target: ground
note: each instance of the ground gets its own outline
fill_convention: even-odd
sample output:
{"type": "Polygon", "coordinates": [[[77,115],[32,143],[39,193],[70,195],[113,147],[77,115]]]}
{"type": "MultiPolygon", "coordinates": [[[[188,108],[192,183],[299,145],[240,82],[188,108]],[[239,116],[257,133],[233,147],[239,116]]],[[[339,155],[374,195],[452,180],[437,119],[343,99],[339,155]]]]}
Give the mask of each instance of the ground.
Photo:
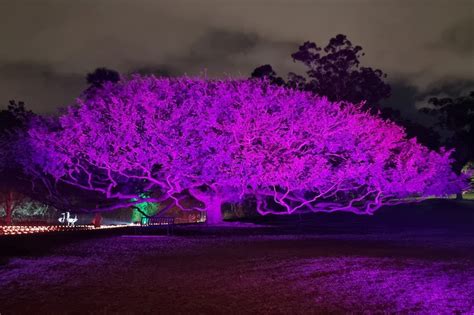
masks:
{"type": "Polygon", "coordinates": [[[259,220],[257,227],[249,224],[233,224],[212,228],[201,226],[178,227],[173,236],[133,234],[131,230],[112,235],[53,237],[39,241],[29,240],[18,241],[6,250],[0,268],[0,314],[84,313],[107,314],[123,313],[147,314],[158,313],[175,314],[258,313],[271,314],[366,313],[474,314],[474,203],[470,201],[432,201],[383,210],[373,217],[361,217],[347,214],[310,216],[291,218],[266,218],[259,220]]]}

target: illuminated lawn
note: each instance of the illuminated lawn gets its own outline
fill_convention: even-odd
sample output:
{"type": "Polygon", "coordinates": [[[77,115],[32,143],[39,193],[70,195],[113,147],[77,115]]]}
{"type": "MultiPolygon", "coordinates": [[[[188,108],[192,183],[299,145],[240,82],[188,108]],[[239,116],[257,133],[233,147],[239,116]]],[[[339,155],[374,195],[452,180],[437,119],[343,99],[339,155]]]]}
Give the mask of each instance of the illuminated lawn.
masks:
{"type": "Polygon", "coordinates": [[[280,220],[276,227],[249,228],[246,224],[237,228],[223,227],[203,227],[179,228],[176,236],[113,236],[70,242],[33,257],[10,257],[0,269],[0,313],[6,313],[115,313],[265,313],[276,314],[378,311],[412,313],[474,313],[474,271],[474,204],[468,201],[460,203],[453,201],[442,201],[447,218],[443,220],[436,200],[411,208],[407,206],[380,215],[371,219],[333,215],[316,217],[320,222],[298,226],[293,222],[283,225],[280,220]],[[396,215],[400,221],[389,219],[396,215]]]}

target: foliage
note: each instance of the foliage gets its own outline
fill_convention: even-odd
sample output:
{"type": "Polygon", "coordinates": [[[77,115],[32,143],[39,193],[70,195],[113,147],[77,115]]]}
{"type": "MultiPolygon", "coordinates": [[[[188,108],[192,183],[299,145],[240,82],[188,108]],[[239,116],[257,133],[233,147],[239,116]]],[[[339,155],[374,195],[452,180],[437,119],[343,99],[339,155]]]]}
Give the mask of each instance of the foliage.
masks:
{"type": "Polygon", "coordinates": [[[400,111],[394,109],[390,107],[385,107],[381,109],[381,116],[385,118],[389,119],[399,125],[404,127],[406,133],[408,138],[416,137],[418,142],[432,150],[440,149],[441,143],[440,134],[431,126],[426,126],[422,124],[412,120],[406,118],[401,115],[400,111]]]}
{"type": "Polygon", "coordinates": [[[120,73],[114,70],[103,67],[95,69],[92,73],[88,73],[86,76],[86,81],[88,85],[87,89],[83,91],[82,96],[85,98],[89,97],[93,97],[93,95],[96,91],[100,89],[107,83],[115,83],[119,82],[121,78],[120,73]]]}
{"type": "MultiPolygon", "coordinates": [[[[12,172],[17,166],[14,159],[15,153],[15,144],[19,133],[25,129],[29,120],[34,114],[30,111],[25,109],[24,103],[11,100],[7,108],[8,109],[0,110],[0,172],[12,172]]],[[[3,178],[8,177],[4,173],[3,178]]]]}
{"type": "Polygon", "coordinates": [[[115,83],[119,81],[120,81],[120,75],[117,71],[109,69],[104,67],[105,68],[99,68],[95,69],[92,73],[88,73],[86,77],[86,81],[91,87],[100,88],[107,82],[110,82],[115,83]]]}
{"type": "Polygon", "coordinates": [[[444,146],[456,149],[453,156],[455,158],[454,169],[459,173],[467,163],[474,160],[474,90],[467,96],[463,96],[456,98],[431,98],[429,101],[435,108],[422,108],[423,112],[437,117],[438,121],[437,126],[443,131],[447,132],[449,136],[445,137],[444,146]]]}
{"type": "Polygon", "coordinates": [[[305,76],[289,73],[287,82],[277,75],[270,65],[266,65],[256,68],[252,74],[253,78],[262,78],[267,77],[271,83],[313,92],[320,96],[325,96],[331,101],[345,101],[356,104],[365,101],[366,108],[379,109],[379,101],[390,96],[390,86],[382,80],[387,76],[381,70],[368,67],[361,67],[359,59],[363,56],[362,47],[353,45],[345,35],[340,34],[330,40],[327,46],[322,49],[313,42],[308,41],[299,47],[298,51],[292,54],[293,60],[303,63],[308,69],[305,76]]]}
{"type": "Polygon", "coordinates": [[[436,149],[440,148],[439,135],[434,129],[401,116],[399,111],[389,107],[380,107],[380,101],[390,96],[391,90],[390,85],[382,80],[387,77],[381,70],[368,67],[360,67],[360,59],[364,54],[361,46],[353,46],[346,36],[340,34],[330,40],[327,46],[323,50],[314,43],[309,41],[300,46],[298,51],[292,54],[293,59],[304,64],[308,69],[305,77],[291,72],[287,82],[277,75],[271,66],[267,64],[256,68],[250,76],[254,78],[267,78],[272,84],[309,91],[321,96],[326,96],[332,101],[345,101],[353,103],[358,103],[365,101],[364,108],[369,109],[373,113],[380,111],[382,117],[389,119],[404,127],[408,138],[416,137],[420,143],[431,149],[436,149]]]}
{"type": "Polygon", "coordinates": [[[6,109],[0,111],[0,207],[6,215],[6,224],[11,224],[13,216],[21,203],[25,201],[24,189],[25,183],[22,177],[23,174],[17,158],[17,141],[25,131],[28,121],[33,115],[31,111],[26,110],[23,102],[16,102],[12,100],[6,109]]]}
{"type": "Polygon", "coordinates": [[[395,204],[408,197],[446,194],[459,190],[464,183],[451,171],[448,151],[433,152],[418,144],[415,139],[406,140],[403,128],[360,109],[361,105],[344,102],[333,102],[310,93],[276,86],[267,81],[253,80],[226,80],[216,81],[184,78],[174,79],[135,76],[130,80],[106,84],[91,97],[78,100],[77,104],[66,109],[55,124],[44,124],[44,120],[37,120],[29,132],[28,144],[32,153],[28,165],[36,167],[49,174],[56,180],[85,190],[98,192],[117,203],[101,210],[117,208],[144,202],[160,202],[171,198],[179,207],[181,197],[188,194],[205,204],[208,219],[213,223],[222,220],[221,205],[225,202],[239,202],[248,197],[254,198],[261,214],[273,213],[282,214],[311,211],[348,211],[359,214],[370,214],[384,204],[395,204]],[[156,197],[138,198],[143,191],[160,192],[156,197]]]}
{"type": "Polygon", "coordinates": [[[461,171],[464,174],[469,178],[469,185],[470,183],[469,190],[465,192],[471,195],[474,194],[474,161],[470,161],[465,165],[461,171]]]}
{"type": "Polygon", "coordinates": [[[39,116],[26,109],[23,102],[10,101],[8,108],[0,111],[0,207],[6,212],[7,222],[17,215],[18,210],[21,216],[28,215],[24,212],[29,209],[35,213],[35,209],[40,210],[47,206],[51,209],[57,208],[66,211],[76,208],[77,204],[88,204],[99,202],[97,195],[87,194],[75,187],[56,182],[51,176],[39,168],[32,168],[29,164],[31,151],[26,140],[25,132],[33,120],[42,120],[46,124],[55,120],[53,119],[39,116]],[[33,203],[37,208],[32,207],[33,203]]]}
{"type": "MultiPolygon", "coordinates": [[[[159,204],[154,202],[148,202],[144,202],[138,203],[133,206],[133,210],[132,215],[131,222],[141,222],[144,217],[149,217],[154,215],[158,213],[159,208],[159,204]]],[[[149,198],[151,195],[148,193],[144,193],[140,194],[139,198],[149,198]]],[[[138,198],[134,198],[130,201],[135,202],[139,199],[138,198]]]]}
{"type": "MultiPolygon", "coordinates": [[[[46,215],[52,208],[49,206],[25,197],[22,197],[19,203],[15,207],[12,215],[14,218],[37,217],[42,217],[46,215]]],[[[6,216],[6,210],[4,206],[0,203],[0,216],[6,216]]]]}

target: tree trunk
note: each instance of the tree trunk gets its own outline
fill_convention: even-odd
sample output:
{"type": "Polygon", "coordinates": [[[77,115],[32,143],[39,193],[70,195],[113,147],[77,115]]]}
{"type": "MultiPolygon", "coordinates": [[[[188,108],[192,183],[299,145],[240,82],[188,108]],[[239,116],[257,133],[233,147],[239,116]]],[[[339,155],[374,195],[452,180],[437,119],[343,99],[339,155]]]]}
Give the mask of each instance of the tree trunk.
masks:
{"type": "Polygon", "coordinates": [[[462,192],[458,193],[456,195],[456,200],[463,200],[463,196],[462,192]]]}
{"type": "Polygon", "coordinates": [[[189,189],[189,193],[195,198],[205,204],[206,212],[206,223],[209,225],[217,225],[223,223],[223,217],[221,209],[224,200],[219,193],[212,192],[210,193],[201,191],[198,189],[189,189]]]}
{"type": "Polygon", "coordinates": [[[223,223],[223,217],[221,209],[222,203],[220,199],[211,199],[210,201],[206,203],[206,223],[209,225],[217,225],[223,223]]]}

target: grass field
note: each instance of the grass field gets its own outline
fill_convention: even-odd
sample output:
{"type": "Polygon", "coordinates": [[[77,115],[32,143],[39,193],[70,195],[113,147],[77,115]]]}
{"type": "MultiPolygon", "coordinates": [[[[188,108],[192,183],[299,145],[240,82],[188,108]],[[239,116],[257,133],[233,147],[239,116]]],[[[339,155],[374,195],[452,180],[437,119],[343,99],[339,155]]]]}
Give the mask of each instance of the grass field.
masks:
{"type": "Polygon", "coordinates": [[[373,313],[474,314],[474,203],[469,201],[431,200],[423,203],[383,209],[373,217],[360,217],[346,214],[318,215],[296,218],[263,218],[258,226],[246,224],[229,224],[219,227],[194,226],[178,227],[174,236],[125,234],[98,237],[72,238],[55,246],[55,242],[37,243],[33,240],[18,241],[18,252],[3,253],[3,263],[0,267],[0,314],[44,314],[48,313],[91,314],[150,314],[154,313],[173,314],[318,314],[373,313]]]}

